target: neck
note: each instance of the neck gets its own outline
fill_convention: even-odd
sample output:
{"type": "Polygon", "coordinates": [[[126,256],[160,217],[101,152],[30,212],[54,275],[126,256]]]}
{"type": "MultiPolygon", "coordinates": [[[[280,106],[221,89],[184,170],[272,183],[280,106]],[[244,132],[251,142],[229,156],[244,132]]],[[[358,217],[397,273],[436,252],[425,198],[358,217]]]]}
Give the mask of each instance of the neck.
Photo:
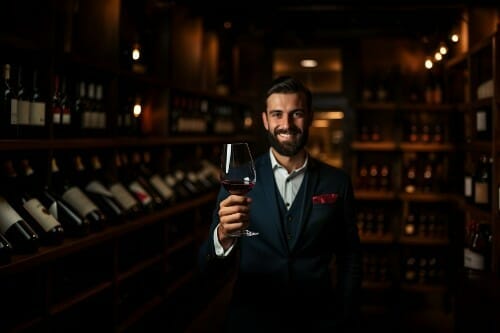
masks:
{"type": "Polygon", "coordinates": [[[279,164],[285,168],[288,172],[289,173],[303,166],[304,163],[306,158],[306,151],[303,149],[295,155],[291,156],[287,156],[281,155],[273,148],[271,148],[274,156],[279,164]]]}

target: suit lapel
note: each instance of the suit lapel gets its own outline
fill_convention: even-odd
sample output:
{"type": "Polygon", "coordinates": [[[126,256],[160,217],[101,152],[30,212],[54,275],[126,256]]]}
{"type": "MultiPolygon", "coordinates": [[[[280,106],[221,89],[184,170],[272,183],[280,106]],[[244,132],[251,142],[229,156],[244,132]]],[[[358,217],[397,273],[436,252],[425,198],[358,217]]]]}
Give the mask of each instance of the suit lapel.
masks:
{"type": "Polygon", "coordinates": [[[285,234],[282,228],[280,215],[278,206],[277,205],[277,192],[272,168],[269,156],[268,155],[262,159],[261,169],[260,167],[257,174],[257,182],[261,179],[265,180],[265,183],[261,187],[265,194],[265,203],[267,207],[263,212],[266,217],[264,218],[265,224],[263,227],[269,234],[267,236],[272,239],[279,239],[281,248],[288,252],[288,246],[285,238],[285,234]]]}
{"type": "Polygon", "coordinates": [[[307,226],[307,222],[312,208],[312,202],[311,198],[313,197],[315,188],[319,178],[317,164],[315,160],[310,157],[302,186],[304,186],[304,194],[302,197],[302,201],[300,204],[301,209],[299,218],[298,222],[297,235],[294,240],[290,245],[291,252],[294,251],[302,236],[304,230],[307,226]]]}

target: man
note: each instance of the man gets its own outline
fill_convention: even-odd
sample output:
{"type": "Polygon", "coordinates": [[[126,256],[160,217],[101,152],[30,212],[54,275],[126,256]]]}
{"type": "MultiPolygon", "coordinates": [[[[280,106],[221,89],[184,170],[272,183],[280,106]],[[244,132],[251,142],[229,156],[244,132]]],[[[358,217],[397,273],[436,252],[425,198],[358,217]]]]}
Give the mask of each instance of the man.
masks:
{"type": "Polygon", "coordinates": [[[227,332],[351,332],[358,330],[359,298],[361,278],[361,258],[360,243],[355,222],[354,197],[350,178],[344,171],[325,164],[311,157],[305,148],[313,117],[311,92],[298,81],[290,77],[280,77],[275,79],[267,93],[266,108],[262,113],[262,119],[270,145],[270,150],[255,160],[257,181],[253,189],[245,196],[231,195],[222,188],[219,193],[208,238],[200,248],[200,265],[203,272],[220,269],[226,264],[237,263],[236,279],[226,324],[227,332]],[[260,234],[250,237],[231,237],[231,233],[247,227],[260,234]],[[335,262],[335,286],[330,275],[332,262],[335,262]]]}

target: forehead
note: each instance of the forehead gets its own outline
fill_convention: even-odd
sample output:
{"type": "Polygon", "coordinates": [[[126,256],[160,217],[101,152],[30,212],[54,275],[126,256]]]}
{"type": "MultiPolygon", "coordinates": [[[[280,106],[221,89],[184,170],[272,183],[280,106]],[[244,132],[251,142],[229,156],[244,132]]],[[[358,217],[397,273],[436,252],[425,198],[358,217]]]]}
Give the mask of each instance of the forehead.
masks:
{"type": "Polygon", "coordinates": [[[286,111],[298,109],[302,109],[306,110],[306,99],[303,93],[275,93],[270,95],[267,99],[267,111],[276,110],[286,111]]]}

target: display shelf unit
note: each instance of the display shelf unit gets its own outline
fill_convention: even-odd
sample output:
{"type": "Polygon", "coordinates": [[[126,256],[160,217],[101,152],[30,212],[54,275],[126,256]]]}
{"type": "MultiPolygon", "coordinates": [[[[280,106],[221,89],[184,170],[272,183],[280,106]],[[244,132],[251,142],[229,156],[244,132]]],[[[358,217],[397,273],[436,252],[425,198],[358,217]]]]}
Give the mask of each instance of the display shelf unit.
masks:
{"type": "MultiPolygon", "coordinates": [[[[369,259],[364,268],[365,274],[363,288],[368,307],[372,297],[376,298],[381,293],[387,302],[378,309],[385,318],[394,322],[396,331],[409,324],[396,319],[415,311],[427,311],[446,314],[449,322],[452,310],[449,306],[441,306],[451,302],[454,292],[453,273],[456,269],[456,260],[450,260],[450,246],[456,242],[454,233],[457,195],[453,188],[459,173],[451,167],[457,160],[456,131],[452,130],[453,121],[461,112],[451,104],[408,103],[400,101],[383,103],[373,102],[356,104],[356,123],[357,135],[351,145],[353,160],[352,176],[355,186],[355,196],[358,202],[358,210],[364,213],[364,222],[359,223],[361,240],[369,259]],[[365,233],[367,221],[366,215],[378,211],[386,216],[384,232],[365,233]],[[444,186],[428,188],[417,184],[422,177],[426,159],[433,159],[433,182],[438,182],[444,186]],[[409,161],[415,161],[416,184],[412,190],[407,191],[406,183],[409,161]],[[445,221],[444,231],[438,236],[433,235],[434,223],[427,225],[429,216],[445,221]],[[411,211],[416,215],[415,225],[406,230],[406,221],[411,211]],[[389,179],[380,180],[383,164],[387,169],[384,177],[389,179]],[[439,212],[446,210],[450,215],[443,220],[439,212]],[[425,225],[425,232],[418,232],[419,224],[425,225]],[[376,135],[370,134],[369,127],[377,129],[376,135]],[[413,304],[421,304],[419,308],[412,308],[413,304]],[[411,235],[405,233],[409,230],[414,230],[411,235]],[[383,123],[372,125],[382,119],[383,123]]],[[[373,314],[366,309],[368,317],[373,314]]]]}
{"type": "Polygon", "coordinates": [[[463,110],[463,119],[464,125],[460,150],[464,163],[463,169],[464,179],[470,174],[474,185],[480,155],[486,155],[491,164],[486,195],[488,202],[486,209],[476,204],[473,195],[471,200],[465,197],[466,187],[465,185],[458,194],[458,206],[462,214],[460,249],[467,247],[468,226],[471,221],[478,221],[487,225],[491,231],[490,245],[485,247],[481,254],[486,259],[483,269],[472,270],[464,265],[464,252],[460,253],[460,264],[458,285],[457,316],[457,332],[465,332],[471,329],[490,331],[498,330],[500,323],[497,317],[499,300],[498,290],[500,283],[500,226],[499,203],[500,173],[499,163],[500,153],[499,83],[500,75],[499,66],[500,54],[498,50],[500,39],[499,28],[497,24],[492,33],[477,40],[463,53],[446,62],[450,100],[455,103],[457,108],[463,110]]]}

